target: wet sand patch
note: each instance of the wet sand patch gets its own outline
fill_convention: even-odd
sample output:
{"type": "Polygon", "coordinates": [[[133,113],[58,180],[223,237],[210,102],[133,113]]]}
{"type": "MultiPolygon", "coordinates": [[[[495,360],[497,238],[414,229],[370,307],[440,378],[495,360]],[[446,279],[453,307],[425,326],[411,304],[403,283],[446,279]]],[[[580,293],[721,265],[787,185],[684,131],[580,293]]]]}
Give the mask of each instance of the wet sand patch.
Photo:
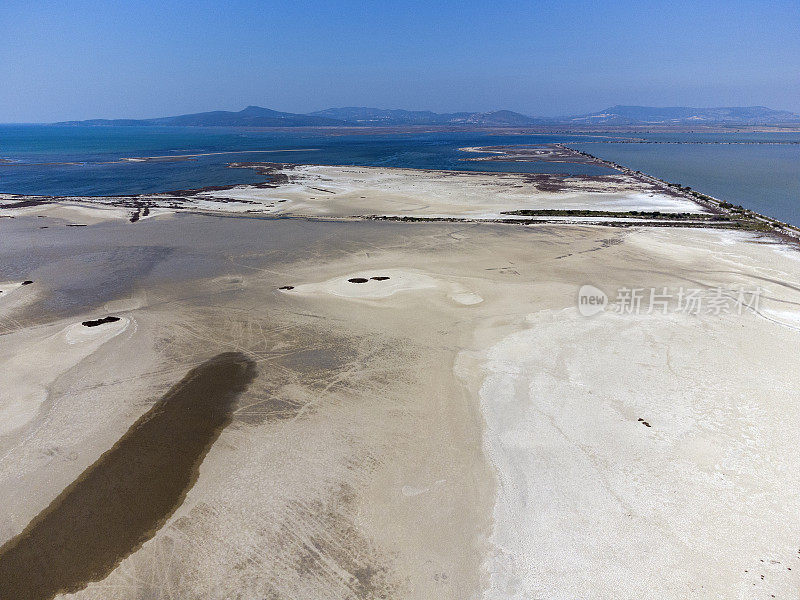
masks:
{"type": "Polygon", "coordinates": [[[18,535],[0,548],[0,598],[29,599],[51,598],[58,593],[79,591],[90,582],[104,579],[119,562],[151,538],[181,504],[196,480],[202,460],[225,426],[230,423],[236,399],[255,378],[255,363],[240,353],[223,353],[205,362],[191,371],[134,424],[117,443],[85,471],[18,535]]]}

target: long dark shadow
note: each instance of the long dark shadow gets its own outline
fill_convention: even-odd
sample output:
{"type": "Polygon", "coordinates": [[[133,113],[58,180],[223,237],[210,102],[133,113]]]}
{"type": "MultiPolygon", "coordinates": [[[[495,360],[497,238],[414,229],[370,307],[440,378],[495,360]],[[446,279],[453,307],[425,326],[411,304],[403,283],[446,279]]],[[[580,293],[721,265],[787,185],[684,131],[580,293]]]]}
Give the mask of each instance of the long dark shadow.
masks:
{"type": "Polygon", "coordinates": [[[103,579],[125,558],[153,536],[180,505],[198,477],[199,467],[211,446],[231,419],[235,401],[254,379],[256,372],[255,363],[241,353],[223,353],[205,362],[192,370],[131,427],[118,441],[68,487],[19,534],[0,548],[0,600],[49,599],[61,592],[73,592],[82,589],[90,582],[103,579]]]}

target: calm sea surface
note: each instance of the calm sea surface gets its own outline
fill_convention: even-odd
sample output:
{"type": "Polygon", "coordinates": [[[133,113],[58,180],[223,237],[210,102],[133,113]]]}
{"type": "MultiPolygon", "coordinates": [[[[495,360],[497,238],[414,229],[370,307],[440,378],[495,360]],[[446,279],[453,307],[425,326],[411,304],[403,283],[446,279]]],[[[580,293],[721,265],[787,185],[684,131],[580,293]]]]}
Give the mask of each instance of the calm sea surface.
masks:
{"type": "Polygon", "coordinates": [[[795,225],[800,225],[800,134],[747,134],[731,133],[711,135],[691,134],[653,134],[639,137],[662,143],[577,143],[569,146],[672,182],[683,184],[713,196],[795,225]],[[706,143],[663,143],[677,141],[706,143]]]}
{"type": "Polygon", "coordinates": [[[252,170],[226,168],[233,161],[260,161],[443,169],[512,171],[594,175],[611,172],[600,166],[549,163],[486,163],[464,162],[459,147],[481,145],[563,143],[598,156],[698,190],[800,226],[800,143],[800,134],[648,134],[599,136],[575,135],[497,135],[482,133],[425,133],[382,135],[341,135],[333,133],[176,127],[60,127],[25,125],[0,125],[0,192],[57,195],[103,195],[144,193],[241,183],[254,183],[264,179],[252,170]],[[211,153],[222,153],[169,161],[128,162],[121,159],[148,157],[172,157],[211,153]],[[643,140],[662,143],[606,143],[611,140],[643,140]],[[665,142],[705,142],[699,144],[665,142]]]}

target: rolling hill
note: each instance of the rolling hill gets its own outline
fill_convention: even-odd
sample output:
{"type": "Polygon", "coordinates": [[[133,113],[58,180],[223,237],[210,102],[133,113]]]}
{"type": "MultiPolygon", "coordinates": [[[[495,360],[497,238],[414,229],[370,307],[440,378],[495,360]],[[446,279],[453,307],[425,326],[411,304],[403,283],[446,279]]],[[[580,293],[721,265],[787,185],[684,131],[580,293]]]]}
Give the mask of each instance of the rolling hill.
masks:
{"type": "Polygon", "coordinates": [[[616,105],[594,113],[553,118],[533,117],[507,110],[484,112],[465,112],[443,113],[362,107],[331,108],[306,114],[283,112],[251,105],[240,111],[214,111],[148,119],[96,119],[62,122],[55,125],[90,126],[195,126],[202,127],[223,126],[246,127],[335,127],[414,126],[519,127],[541,125],[553,125],[558,126],[583,125],[707,125],[712,124],[745,125],[800,123],[800,115],[788,111],[776,110],[761,106],[700,108],[686,107],[657,107],[616,105]]]}

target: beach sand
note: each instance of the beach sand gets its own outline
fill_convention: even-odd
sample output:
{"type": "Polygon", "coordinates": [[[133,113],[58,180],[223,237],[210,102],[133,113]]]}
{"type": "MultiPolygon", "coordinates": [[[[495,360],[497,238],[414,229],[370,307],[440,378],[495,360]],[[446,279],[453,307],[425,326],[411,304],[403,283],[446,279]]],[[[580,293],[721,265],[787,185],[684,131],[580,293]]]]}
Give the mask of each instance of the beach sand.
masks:
{"type": "MultiPolygon", "coordinates": [[[[38,526],[72,519],[80,529],[104,522],[128,498],[103,491],[109,472],[136,480],[147,467],[130,458],[146,423],[172,393],[179,396],[224,355],[253,367],[228,400],[207,445],[181,457],[176,485],[146,509],[130,542],[98,550],[87,560],[36,566],[36,585],[80,599],[194,598],[709,598],[792,597],[800,584],[799,456],[793,441],[800,416],[793,349],[800,340],[800,253],[772,238],[739,232],[703,229],[473,223],[284,220],[180,214],[137,222],[104,219],[80,228],[39,226],[60,219],[30,215],[1,220],[2,281],[36,280],[28,301],[1,306],[0,410],[22,416],[0,434],[0,573],[0,593],[24,588],[32,573],[7,569],[38,544],[50,548],[68,528],[38,526]],[[762,287],[758,309],[691,315],[674,311],[631,314],[611,310],[620,288],[729,290],[762,287]],[[589,318],[579,314],[576,295],[585,284],[609,294],[609,308],[589,318]],[[80,323],[110,315],[121,318],[92,330],[80,323]]],[[[164,443],[181,451],[180,427],[164,443]]],[[[153,469],[170,454],[155,453],[153,469]]],[[[460,182],[468,195],[484,193],[460,182]]]]}
{"type": "Polygon", "coordinates": [[[725,288],[763,287],[759,310],[713,314],[619,314],[603,312],[587,319],[573,306],[540,310],[526,316],[524,326],[478,354],[464,353],[460,369],[480,398],[486,421],[486,452],[498,478],[498,497],[493,510],[494,526],[486,568],[491,580],[484,598],[695,598],[792,597],[797,588],[800,477],[795,466],[798,459],[793,431],[799,423],[796,358],[784,351],[799,340],[796,275],[800,262],[778,249],[760,246],[738,233],[632,232],[618,249],[629,254],[625,262],[603,272],[600,288],[725,288]]]}
{"type": "Polygon", "coordinates": [[[254,202],[256,207],[274,214],[319,215],[338,217],[375,215],[483,219],[498,219],[506,212],[523,209],[605,210],[614,211],[642,210],[668,212],[707,212],[697,204],[621,173],[599,178],[537,176],[546,180],[546,185],[536,185],[537,177],[519,173],[480,173],[363,167],[299,165],[276,172],[289,178],[287,183],[276,187],[239,186],[231,190],[204,192],[194,198],[200,203],[219,198],[254,202]]]}

